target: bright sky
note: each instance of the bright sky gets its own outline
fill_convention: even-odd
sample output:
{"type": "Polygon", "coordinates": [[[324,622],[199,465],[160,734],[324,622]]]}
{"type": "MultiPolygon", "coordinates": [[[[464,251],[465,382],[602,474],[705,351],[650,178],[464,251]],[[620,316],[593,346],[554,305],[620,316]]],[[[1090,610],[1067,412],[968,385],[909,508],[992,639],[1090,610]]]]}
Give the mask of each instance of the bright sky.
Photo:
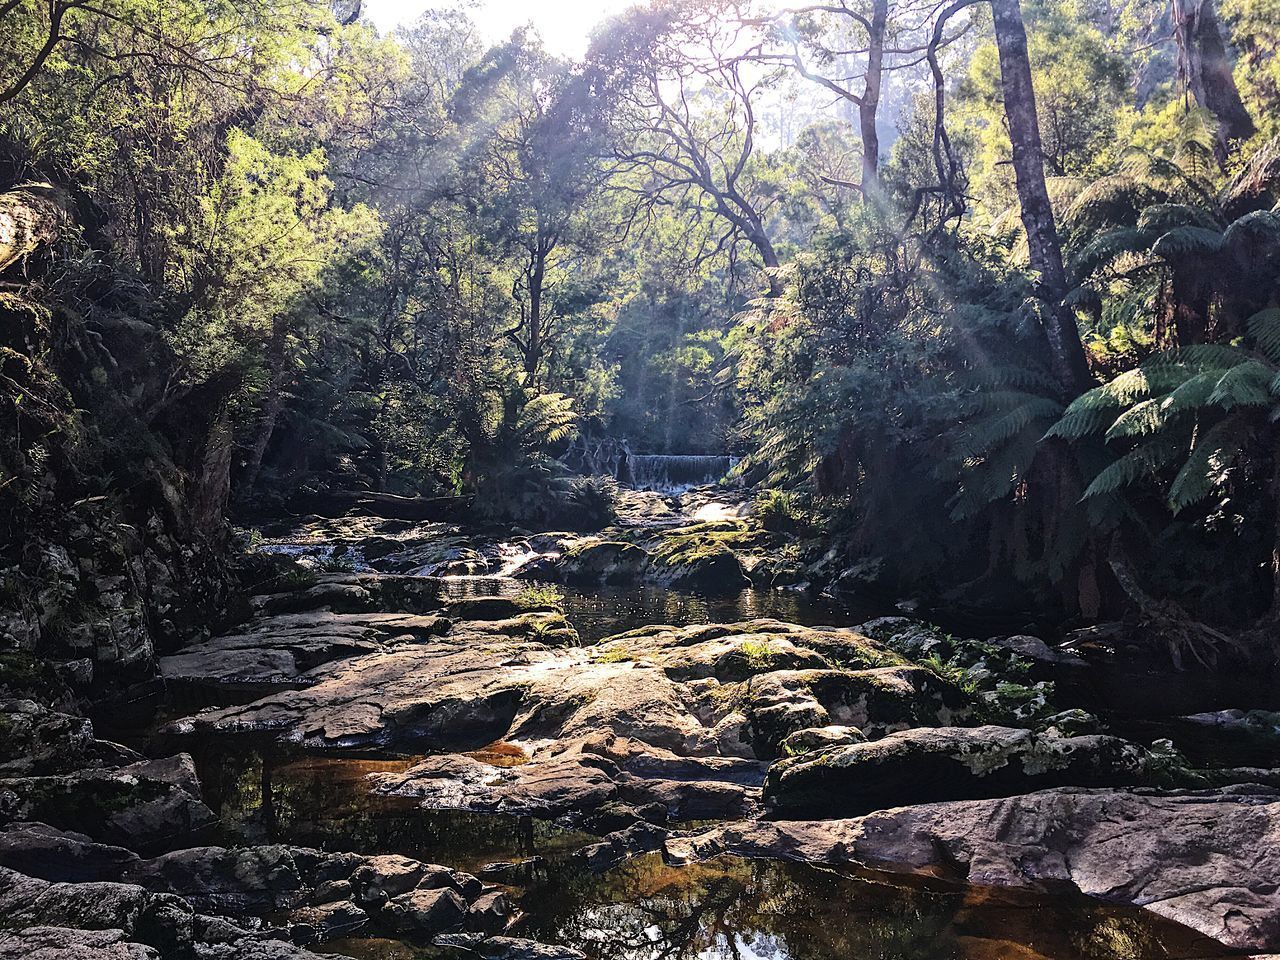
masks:
{"type": "MultiPolygon", "coordinates": [[[[505,39],[516,27],[533,23],[551,52],[567,56],[579,56],[585,52],[591,31],[601,21],[632,6],[638,0],[480,0],[478,7],[471,15],[482,31],[486,41],[495,42],[505,39]]],[[[364,13],[385,33],[401,23],[411,22],[426,9],[450,6],[437,0],[365,0],[364,13]]]]}

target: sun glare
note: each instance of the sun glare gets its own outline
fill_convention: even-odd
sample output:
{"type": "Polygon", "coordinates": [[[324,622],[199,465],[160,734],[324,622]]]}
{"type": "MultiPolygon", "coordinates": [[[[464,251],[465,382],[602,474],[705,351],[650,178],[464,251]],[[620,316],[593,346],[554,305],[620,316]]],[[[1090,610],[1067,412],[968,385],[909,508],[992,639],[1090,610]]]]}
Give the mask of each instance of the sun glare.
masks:
{"type": "MultiPolygon", "coordinates": [[[[581,55],[586,49],[592,29],[601,21],[634,5],[637,0],[482,0],[471,15],[489,41],[502,40],[521,25],[533,24],[549,49],[555,53],[568,56],[581,55]]],[[[424,11],[449,5],[428,0],[365,0],[365,13],[384,31],[412,21],[424,11]]]]}

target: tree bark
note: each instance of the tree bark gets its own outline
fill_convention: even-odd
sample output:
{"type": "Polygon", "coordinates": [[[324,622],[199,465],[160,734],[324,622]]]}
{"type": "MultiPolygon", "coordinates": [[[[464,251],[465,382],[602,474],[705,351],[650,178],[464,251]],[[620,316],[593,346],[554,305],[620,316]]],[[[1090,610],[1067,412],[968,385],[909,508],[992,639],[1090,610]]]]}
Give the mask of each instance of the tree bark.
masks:
{"type": "Polygon", "coordinates": [[[1219,120],[1214,152],[1219,162],[1224,164],[1229,154],[1231,141],[1249,139],[1256,129],[1234,81],[1232,60],[1226,44],[1214,0],[1173,0],[1173,13],[1180,68],[1183,78],[1196,102],[1210,111],[1219,120]]]}
{"type": "Polygon", "coordinates": [[[69,217],[69,202],[64,192],[48,183],[29,183],[0,194],[0,273],[57,239],[69,217]]]}
{"type": "Polygon", "coordinates": [[[991,0],[1001,70],[1002,90],[1022,219],[1027,236],[1032,270],[1039,274],[1039,292],[1046,305],[1043,322],[1049,345],[1053,371],[1063,386],[1074,394],[1084,389],[1091,379],[1075,319],[1063,303],[1069,290],[1056,226],[1045,180],[1042,143],[1025,30],[1018,0],[991,0]]]}
{"type": "Polygon", "coordinates": [[[192,497],[191,512],[193,528],[199,535],[216,536],[222,531],[225,521],[226,507],[229,499],[233,445],[233,433],[228,405],[224,404],[210,428],[200,470],[192,497]]]}
{"type": "Polygon", "coordinates": [[[863,149],[862,170],[862,191],[865,199],[879,190],[879,154],[880,148],[877,127],[878,108],[880,103],[883,69],[884,45],[888,16],[889,0],[873,0],[866,78],[864,92],[858,107],[860,131],[863,149]]]}

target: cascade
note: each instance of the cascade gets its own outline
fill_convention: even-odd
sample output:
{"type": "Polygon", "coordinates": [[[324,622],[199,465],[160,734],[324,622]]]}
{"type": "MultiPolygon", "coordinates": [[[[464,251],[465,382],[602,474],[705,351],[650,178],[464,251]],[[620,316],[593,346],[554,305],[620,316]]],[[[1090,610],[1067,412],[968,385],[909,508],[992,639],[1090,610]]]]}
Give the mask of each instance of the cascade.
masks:
{"type": "Polygon", "coordinates": [[[617,474],[617,479],[639,490],[675,493],[697,486],[714,483],[724,478],[737,462],[736,458],[720,455],[636,455],[628,452],[617,474]]]}

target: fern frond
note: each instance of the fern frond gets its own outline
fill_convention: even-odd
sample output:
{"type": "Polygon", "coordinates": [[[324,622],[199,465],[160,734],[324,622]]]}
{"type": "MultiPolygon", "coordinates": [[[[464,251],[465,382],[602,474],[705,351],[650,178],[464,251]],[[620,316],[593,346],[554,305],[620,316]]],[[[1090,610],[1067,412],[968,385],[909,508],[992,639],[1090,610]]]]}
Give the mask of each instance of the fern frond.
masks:
{"type": "Polygon", "coordinates": [[[1274,362],[1280,363],[1280,308],[1268,308],[1252,315],[1246,322],[1246,326],[1258,349],[1274,362]]]}
{"type": "Polygon", "coordinates": [[[1224,246],[1224,236],[1221,231],[1197,226],[1184,226],[1174,228],[1160,236],[1150,249],[1153,254],[1165,260],[1181,260],[1186,258],[1211,256],[1221,251],[1224,246]]]}
{"type": "Polygon", "coordinates": [[[1225,482],[1228,470],[1241,453],[1247,430],[1239,418],[1229,418],[1208,429],[1197,441],[1186,461],[1171,485],[1168,500],[1169,507],[1175,514],[1209,496],[1225,482]]]}
{"type": "Polygon", "coordinates": [[[1217,405],[1227,410],[1249,406],[1265,406],[1271,403],[1270,387],[1275,371],[1259,360],[1249,360],[1224,372],[1208,399],[1208,403],[1217,405]]]}
{"type": "Polygon", "coordinates": [[[1114,493],[1156,473],[1174,460],[1184,446],[1171,437],[1158,436],[1141,444],[1121,457],[1098,474],[1090,484],[1081,499],[1085,500],[1095,497],[1114,493]]]}

